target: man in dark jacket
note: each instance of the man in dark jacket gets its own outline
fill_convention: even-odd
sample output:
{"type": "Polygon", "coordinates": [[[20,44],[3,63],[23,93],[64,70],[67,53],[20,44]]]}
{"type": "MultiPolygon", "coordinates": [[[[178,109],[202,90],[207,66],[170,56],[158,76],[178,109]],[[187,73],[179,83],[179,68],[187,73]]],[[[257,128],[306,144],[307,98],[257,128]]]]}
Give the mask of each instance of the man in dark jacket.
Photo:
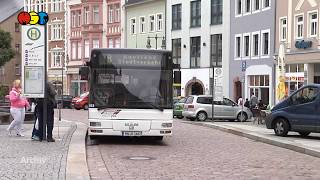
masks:
{"type": "MultiPolygon", "coordinates": [[[[52,135],[52,133],[54,125],[54,115],[55,99],[56,94],[57,94],[52,83],[48,82],[47,85],[46,92],[47,90],[47,125],[46,123],[47,129],[47,141],[50,142],[55,142],[55,140],[52,135]]],[[[43,99],[39,99],[37,103],[37,115],[39,122],[39,136],[40,142],[43,138],[43,111],[44,107],[43,106],[43,99]]]]}

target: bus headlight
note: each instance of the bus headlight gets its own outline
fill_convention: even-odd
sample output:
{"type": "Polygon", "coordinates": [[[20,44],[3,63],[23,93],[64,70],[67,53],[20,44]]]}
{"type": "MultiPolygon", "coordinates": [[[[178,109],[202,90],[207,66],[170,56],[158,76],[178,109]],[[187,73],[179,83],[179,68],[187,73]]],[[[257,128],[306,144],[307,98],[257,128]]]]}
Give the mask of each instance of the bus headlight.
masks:
{"type": "Polygon", "coordinates": [[[164,128],[168,128],[172,127],[172,123],[162,123],[162,127],[164,128]]]}
{"type": "Polygon", "coordinates": [[[101,122],[90,122],[90,126],[101,126],[101,122]]]}

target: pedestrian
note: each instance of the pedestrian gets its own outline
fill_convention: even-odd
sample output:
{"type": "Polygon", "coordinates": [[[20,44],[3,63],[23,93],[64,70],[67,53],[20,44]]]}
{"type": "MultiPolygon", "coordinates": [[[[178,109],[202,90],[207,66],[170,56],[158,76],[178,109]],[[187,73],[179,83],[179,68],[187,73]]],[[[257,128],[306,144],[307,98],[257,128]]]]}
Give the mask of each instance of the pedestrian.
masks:
{"type": "Polygon", "coordinates": [[[244,107],[250,108],[250,103],[247,97],[246,100],[244,104],[244,107]]]}
{"type": "Polygon", "coordinates": [[[33,111],[34,115],[34,125],[31,138],[33,140],[40,141],[39,123],[38,114],[39,113],[38,110],[38,106],[36,105],[36,101],[34,98],[32,101],[33,106],[34,104],[35,106],[33,111]]]}
{"type": "MultiPolygon", "coordinates": [[[[52,133],[54,125],[54,108],[56,103],[55,100],[56,92],[52,83],[48,82],[47,85],[46,91],[47,95],[47,120],[46,124],[47,130],[47,141],[50,142],[55,142],[55,140],[52,135],[52,133]]],[[[42,141],[44,135],[43,134],[43,116],[44,104],[43,106],[44,99],[42,98],[43,99],[38,99],[37,102],[36,111],[37,111],[36,115],[38,120],[38,124],[39,128],[38,133],[39,140],[42,141]]]]}
{"type": "Polygon", "coordinates": [[[238,105],[241,106],[243,105],[243,99],[241,95],[238,100],[238,105]]]}
{"type": "Polygon", "coordinates": [[[251,108],[255,108],[258,103],[258,99],[254,94],[253,92],[251,95],[250,102],[250,106],[251,108]]]}
{"type": "Polygon", "coordinates": [[[258,105],[258,108],[261,110],[265,110],[266,109],[264,104],[260,98],[258,105]]]}
{"type": "Polygon", "coordinates": [[[10,112],[13,118],[13,120],[7,129],[9,135],[11,135],[11,131],[14,130],[16,130],[16,135],[19,136],[23,137],[24,136],[22,133],[24,120],[25,118],[25,112],[27,107],[27,110],[30,106],[30,105],[26,98],[22,97],[21,95],[22,91],[21,88],[21,84],[20,80],[15,80],[13,83],[13,87],[8,96],[7,97],[9,98],[10,102],[10,112]]]}

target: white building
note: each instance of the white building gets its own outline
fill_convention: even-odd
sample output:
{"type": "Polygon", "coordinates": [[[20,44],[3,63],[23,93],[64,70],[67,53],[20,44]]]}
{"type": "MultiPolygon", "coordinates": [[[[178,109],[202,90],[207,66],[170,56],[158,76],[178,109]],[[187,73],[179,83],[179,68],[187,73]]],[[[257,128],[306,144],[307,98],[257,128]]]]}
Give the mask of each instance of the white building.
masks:
{"type": "Polygon", "coordinates": [[[210,94],[210,75],[212,64],[216,67],[222,67],[223,71],[223,92],[224,96],[229,96],[229,82],[229,55],[230,11],[230,0],[194,0],[190,1],[180,0],[167,0],[167,25],[166,29],[167,49],[172,50],[174,62],[181,64],[181,84],[174,84],[176,96],[186,96],[192,94],[210,94]]]}

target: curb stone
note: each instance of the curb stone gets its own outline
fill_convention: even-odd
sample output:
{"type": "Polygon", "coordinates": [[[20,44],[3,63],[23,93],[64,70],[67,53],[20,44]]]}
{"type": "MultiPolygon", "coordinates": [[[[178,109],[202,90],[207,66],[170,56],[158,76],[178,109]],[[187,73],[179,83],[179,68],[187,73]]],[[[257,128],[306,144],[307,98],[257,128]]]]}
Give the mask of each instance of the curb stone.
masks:
{"type": "MultiPolygon", "coordinates": [[[[68,153],[67,159],[66,174],[66,180],[90,180],[89,170],[88,169],[86,157],[86,152],[85,139],[87,130],[87,126],[83,123],[75,122],[77,127],[77,128],[72,137],[69,148],[68,153]]],[[[71,121],[63,120],[62,121],[69,122],[71,121]]]]}
{"type": "Polygon", "coordinates": [[[219,130],[225,132],[244,137],[257,141],[272,145],[291,150],[297,152],[301,153],[320,158],[320,151],[312,149],[313,148],[308,148],[290,143],[283,142],[275,140],[271,138],[265,137],[264,135],[260,135],[256,133],[252,132],[247,132],[244,130],[242,130],[230,127],[226,127],[221,125],[204,123],[198,122],[194,122],[182,121],[183,123],[197,125],[205,127],[207,127],[219,130]]]}

